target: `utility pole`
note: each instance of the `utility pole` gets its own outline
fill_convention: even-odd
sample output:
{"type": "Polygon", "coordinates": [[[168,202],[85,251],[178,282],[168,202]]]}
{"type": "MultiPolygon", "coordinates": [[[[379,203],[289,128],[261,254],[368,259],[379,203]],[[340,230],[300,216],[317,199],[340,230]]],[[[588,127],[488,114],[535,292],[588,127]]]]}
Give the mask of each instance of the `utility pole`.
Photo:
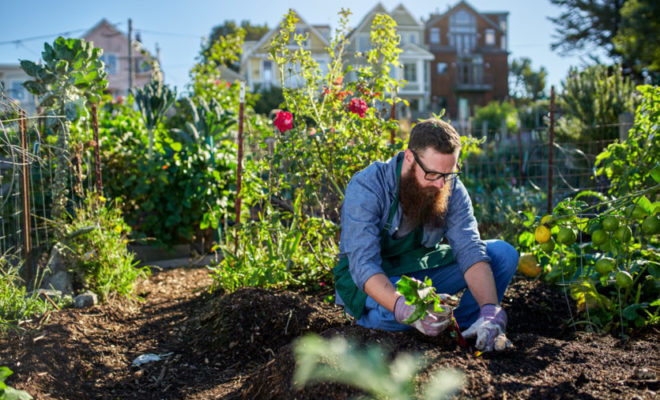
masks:
{"type": "Polygon", "coordinates": [[[130,17],[128,20],[128,90],[129,94],[132,88],[133,78],[132,70],[133,71],[132,64],[133,66],[132,51],[132,20],[130,17]]]}

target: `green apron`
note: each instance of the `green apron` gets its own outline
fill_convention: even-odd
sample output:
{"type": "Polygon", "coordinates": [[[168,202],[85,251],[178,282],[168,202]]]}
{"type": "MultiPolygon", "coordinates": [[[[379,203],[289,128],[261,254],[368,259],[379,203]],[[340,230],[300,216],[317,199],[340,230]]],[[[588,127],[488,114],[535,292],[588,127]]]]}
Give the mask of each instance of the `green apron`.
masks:
{"type": "MultiPolygon", "coordinates": [[[[428,248],[422,245],[423,233],[423,226],[418,227],[403,237],[395,240],[389,233],[390,227],[398,206],[398,197],[399,183],[403,159],[397,163],[397,194],[390,208],[388,220],[380,233],[380,239],[382,267],[388,277],[403,275],[450,264],[455,260],[450,246],[438,243],[433,247],[428,248]]],[[[334,269],[335,288],[343,301],[347,310],[357,319],[363,315],[367,294],[356,286],[350,274],[348,258],[343,256],[338,262],[334,269]]]]}

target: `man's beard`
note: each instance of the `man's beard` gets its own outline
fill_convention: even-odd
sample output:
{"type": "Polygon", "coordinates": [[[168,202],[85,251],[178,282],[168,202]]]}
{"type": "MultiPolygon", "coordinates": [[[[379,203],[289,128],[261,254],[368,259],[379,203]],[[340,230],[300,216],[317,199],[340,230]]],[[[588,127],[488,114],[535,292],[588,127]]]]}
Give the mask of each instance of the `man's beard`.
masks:
{"type": "Polygon", "coordinates": [[[401,176],[399,194],[402,210],[405,215],[412,223],[416,227],[420,225],[427,225],[433,228],[438,228],[444,226],[449,196],[451,192],[452,182],[445,182],[444,186],[440,189],[432,186],[428,187],[422,187],[418,182],[415,176],[415,172],[417,165],[413,164],[412,168],[405,174],[401,176]]]}

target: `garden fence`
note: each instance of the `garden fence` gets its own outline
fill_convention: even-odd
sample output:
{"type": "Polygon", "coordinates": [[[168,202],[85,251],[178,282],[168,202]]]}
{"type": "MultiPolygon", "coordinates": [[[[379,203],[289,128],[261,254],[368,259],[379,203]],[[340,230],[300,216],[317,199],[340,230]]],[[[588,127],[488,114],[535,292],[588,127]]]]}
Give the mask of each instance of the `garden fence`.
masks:
{"type": "MultiPolygon", "coordinates": [[[[608,145],[608,141],[552,143],[553,158],[550,158],[550,133],[547,127],[528,132],[470,131],[471,136],[485,137],[480,154],[471,154],[464,163],[462,178],[472,197],[476,215],[481,224],[509,224],[510,211],[529,210],[541,214],[547,212],[547,207],[582,190],[607,191],[608,180],[594,175],[594,162],[597,154],[608,145]]],[[[41,117],[21,117],[20,110],[16,109],[12,102],[5,99],[0,104],[0,254],[11,252],[19,254],[27,261],[33,253],[36,258],[46,254],[53,241],[53,226],[49,222],[56,148],[41,135],[45,120],[41,117]],[[25,122],[25,129],[21,130],[21,121],[25,122]]],[[[80,160],[69,158],[68,194],[70,206],[80,199],[79,187],[93,188],[93,161],[91,157],[80,160]]]]}

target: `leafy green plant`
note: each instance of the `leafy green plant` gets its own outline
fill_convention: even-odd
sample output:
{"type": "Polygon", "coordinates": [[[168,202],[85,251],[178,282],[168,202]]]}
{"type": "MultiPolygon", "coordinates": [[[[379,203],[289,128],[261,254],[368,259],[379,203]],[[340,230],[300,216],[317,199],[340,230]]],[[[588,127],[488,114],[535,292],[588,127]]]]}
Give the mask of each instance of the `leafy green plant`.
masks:
{"type": "Polygon", "coordinates": [[[117,295],[129,297],[133,295],[135,285],[137,278],[146,278],[150,272],[147,267],[137,268],[138,261],[134,261],[134,256],[127,248],[127,235],[130,231],[130,227],[123,220],[120,209],[110,204],[106,204],[106,200],[96,194],[89,193],[81,207],[75,209],[75,213],[71,218],[62,228],[65,233],[66,240],[58,244],[61,248],[66,259],[70,261],[71,269],[79,288],[90,289],[97,293],[104,300],[117,295]]]}
{"type": "Polygon", "coordinates": [[[634,84],[630,79],[622,75],[621,67],[617,65],[610,67],[602,65],[593,65],[581,71],[575,68],[571,68],[565,81],[562,82],[563,89],[557,101],[563,115],[557,120],[556,131],[558,138],[584,141],[603,140],[610,140],[618,138],[618,128],[619,116],[625,112],[633,112],[638,102],[634,84]]]}
{"type": "Polygon", "coordinates": [[[162,73],[157,62],[154,65],[154,72],[150,81],[144,87],[135,89],[134,92],[135,101],[142,115],[144,123],[147,129],[149,136],[148,150],[147,157],[151,159],[154,141],[153,134],[159,123],[163,118],[165,113],[174,103],[176,96],[176,89],[172,90],[168,86],[164,84],[162,73]]]}
{"type": "Polygon", "coordinates": [[[93,47],[92,43],[79,39],[67,39],[59,36],[52,45],[45,43],[45,48],[42,53],[43,65],[27,60],[21,60],[21,67],[33,80],[24,81],[24,86],[30,93],[39,96],[39,106],[44,108],[46,114],[50,116],[65,116],[62,122],[59,118],[46,118],[46,127],[55,133],[57,148],[53,188],[53,203],[52,218],[59,219],[66,208],[69,141],[71,124],[88,115],[87,104],[100,102],[103,90],[107,87],[106,73],[101,59],[102,49],[93,47]]]}
{"type": "Polygon", "coordinates": [[[577,323],[608,331],[620,330],[622,335],[635,328],[658,324],[660,320],[660,255],[657,250],[660,240],[660,204],[657,200],[660,189],[660,165],[657,158],[660,153],[660,141],[656,136],[660,120],[659,87],[638,87],[644,96],[636,114],[634,125],[625,141],[608,146],[596,159],[597,173],[608,176],[613,182],[608,195],[590,191],[584,191],[559,203],[553,210],[552,215],[546,216],[540,222],[552,235],[551,239],[536,237],[540,244],[535,244],[533,235],[528,232],[521,234],[519,240],[522,246],[531,248],[544,266],[544,279],[562,285],[575,301],[581,318],[577,323]],[[557,246],[549,246],[545,244],[553,242],[557,246]]]}
{"type": "Polygon", "coordinates": [[[477,108],[473,121],[473,130],[476,132],[481,132],[481,136],[488,136],[492,133],[501,131],[502,126],[504,123],[509,134],[516,132],[518,115],[516,109],[511,103],[492,101],[485,106],[477,108]],[[488,132],[482,132],[482,126],[485,121],[487,125],[488,132]]]}
{"type": "Polygon", "coordinates": [[[17,390],[9,386],[4,382],[6,378],[13,374],[13,371],[3,365],[0,369],[0,400],[30,400],[34,398],[26,392],[21,390],[17,390]]]}
{"type": "Polygon", "coordinates": [[[0,331],[17,326],[18,322],[29,318],[35,315],[41,315],[54,308],[53,304],[39,296],[37,292],[28,293],[26,284],[21,278],[19,272],[19,260],[7,254],[0,255],[0,331]]]}
{"type": "Polygon", "coordinates": [[[444,311],[441,305],[444,301],[437,295],[430,279],[426,278],[423,282],[421,281],[412,279],[407,276],[403,275],[397,284],[397,291],[403,295],[406,301],[406,304],[415,306],[415,311],[402,323],[410,324],[419,319],[423,318],[430,307],[436,312],[444,311]]]}
{"type": "Polygon", "coordinates": [[[454,370],[441,370],[434,373],[428,383],[418,390],[415,383],[416,374],[425,366],[421,357],[406,353],[400,354],[388,364],[384,350],[375,344],[362,350],[342,337],[324,339],[315,335],[307,335],[294,342],[294,352],[297,363],[297,367],[294,374],[294,386],[301,388],[308,384],[319,382],[337,382],[355,387],[365,392],[373,399],[405,400],[416,399],[448,399],[464,385],[464,378],[461,372],[454,370]]]}
{"type": "Polygon", "coordinates": [[[336,231],[336,226],[317,218],[309,218],[301,214],[301,198],[300,194],[294,204],[293,213],[275,211],[269,208],[262,213],[257,220],[250,221],[233,233],[251,240],[238,240],[238,248],[234,248],[234,237],[228,237],[225,244],[221,246],[223,258],[219,265],[210,268],[215,281],[214,288],[231,292],[241,287],[288,287],[313,284],[331,280],[330,274],[336,254],[336,248],[330,238],[336,231]]]}

